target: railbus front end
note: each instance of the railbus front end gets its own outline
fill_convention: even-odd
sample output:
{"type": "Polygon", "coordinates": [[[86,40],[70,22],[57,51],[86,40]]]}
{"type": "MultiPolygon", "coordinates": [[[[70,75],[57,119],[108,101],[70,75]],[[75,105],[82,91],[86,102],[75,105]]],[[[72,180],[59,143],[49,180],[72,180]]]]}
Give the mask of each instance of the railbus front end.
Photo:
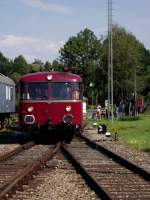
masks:
{"type": "Polygon", "coordinates": [[[77,75],[66,72],[42,72],[40,73],[31,74],[23,76],[20,80],[20,95],[19,118],[20,124],[22,128],[29,132],[34,133],[32,134],[42,133],[43,130],[47,130],[48,132],[52,132],[52,130],[56,130],[63,133],[65,140],[71,140],[73,136],[73,133],[81,130],[83,117],[82,108],[83,93],[82,84],[82,79],[77,75]]]}

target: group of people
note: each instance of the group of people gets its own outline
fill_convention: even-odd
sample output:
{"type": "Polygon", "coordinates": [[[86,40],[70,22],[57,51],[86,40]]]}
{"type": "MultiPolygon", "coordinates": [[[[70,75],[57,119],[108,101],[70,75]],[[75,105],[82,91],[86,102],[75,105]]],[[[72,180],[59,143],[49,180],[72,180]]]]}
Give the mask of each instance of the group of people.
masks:
{"type": "MultiPolygon", "coordinates": [[[[140,107],[137,103],[134,98],[129,101],[120,100],[118,104],[114,106],[114,110],[113,110],[115,118],[116,117],[123,118],[123,117],[128,116],[138,116],[139,113],[141,109],[141,104],[140,107]]],[[[107,112],[109,112],[107,108],[108,107],[102,108],[100,104],[98,104],[96,110],[96,115],[98,119],[107,118],[108,118],[108,115],[112,116],[111,115],[111,111],[110,114],[107,112]]]]}
{"type": "Polygon", "coordinates": [[[118,107],[116,107],[116,115],[121,118],[123,118],[125,116],[137,116],[139,111],[138,112],[138,107],[137,107],[135,99],[133,99],[131,100],[126,102],[123,100],[120,101],[118,107]]]}
{"type": "Polygon", "coordinates": [[[98,119],[107,118],[108,114],[107,116],[107,109],[103,109],[99,103],[97,106],[96,113],[96,115],[98,119]]]}

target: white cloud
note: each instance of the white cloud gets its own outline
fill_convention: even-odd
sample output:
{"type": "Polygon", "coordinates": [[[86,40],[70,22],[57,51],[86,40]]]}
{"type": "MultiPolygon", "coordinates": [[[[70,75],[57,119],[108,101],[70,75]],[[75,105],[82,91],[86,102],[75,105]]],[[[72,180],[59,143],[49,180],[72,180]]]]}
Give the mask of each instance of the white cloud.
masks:
{"type": "Polygon", "coordinates": [[[12,47],[14,47],[26,44],[35,42],[35,39],[34,39],[30,37],[23,37],[12,35],[4,35],[0,36],[0,47],[9,47],[7,48],[12,47]]]}
{"type": "Polygon", "coordinates": [[[42,10],[50,12],[65,13],[69,13],[69,9],[66,7],[62,5],[55,4],[49,3],[45,1],[41,0],[22,0],[20,1],[27,5],[31,7],[38,8],[42,9],[42,10]]]}
{"type": "Polygon", "coordinates": [[[59,41],[59,43],[50,42],[46,45],[46,49],[50,51],[55,51],[56,50],[57,52],[59,48],[64,45],[64,42],[63,41],[59,41]]]}
{"type": "Polygon", "coordinates": [[[61,46],[62,47],[64,43],[63,41],[55,41],[47,40],[36,38],[24,36],[17,36],[12,34],[10,35],[4,35],[0,36],[0,51],[5,53],[12,58],[12,57],[17,56],[21,54],[25,56],[25,57],[28,61],[35,60],[32,58],[38,58],[44,61],[49,59],[58,56],[58,52],[61,46]]]}
{"type": "Polygon", "coordinates": [[[24,53],[23,55],[29,63],[32,63],[33,62],[36,57],[37,59],[36,55],[33,55],[29,54],[29,55],[24,53]]]}

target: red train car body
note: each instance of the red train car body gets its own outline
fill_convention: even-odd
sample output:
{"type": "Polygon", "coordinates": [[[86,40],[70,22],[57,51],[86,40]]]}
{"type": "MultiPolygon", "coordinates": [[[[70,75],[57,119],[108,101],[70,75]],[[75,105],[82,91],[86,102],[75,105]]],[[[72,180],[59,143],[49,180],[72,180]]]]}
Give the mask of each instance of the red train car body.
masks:
{"type": "Polygon", "coordinates": [[[50,72],[42,72],[27,74],[21,77],[19,84],[20,91],[19,114],[19,118],[20,126],[24,129],[29,132],[35,133],[40,132],[45,129],[50,131],[55,129],[59,129],[71,130],[70,132],[80,131],[82,126],[83,114],[82,108],[83,92],[82,81],[81,77],[75,74],[68,72],[56,72],[52,71],[50,72]]]}

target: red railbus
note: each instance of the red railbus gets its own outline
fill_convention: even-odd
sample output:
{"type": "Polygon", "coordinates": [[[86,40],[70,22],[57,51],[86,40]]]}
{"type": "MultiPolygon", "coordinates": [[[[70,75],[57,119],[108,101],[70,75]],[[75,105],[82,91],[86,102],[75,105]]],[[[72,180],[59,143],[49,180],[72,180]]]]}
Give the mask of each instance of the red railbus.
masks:
{"type": "Polygon", "coordinates": [[[82,126],[83,116],[82,104],[83,98],[83,89],[82,78],[75,74],[68,72],[56,72],[53,71],[49,72],[42,72],[27,74],[22,76],[19,81],[20,100],[19,103],[19,120],[21,128],[33,134],[42,133],[42,130],[48,130],[49,132],[53,130],[58,129],[61,131],[66,131],[66,133],[70,134],[69,136],[65,134],[65,139],[70,141],[73,137],[73,133],[81,130],[82,126]]]}

